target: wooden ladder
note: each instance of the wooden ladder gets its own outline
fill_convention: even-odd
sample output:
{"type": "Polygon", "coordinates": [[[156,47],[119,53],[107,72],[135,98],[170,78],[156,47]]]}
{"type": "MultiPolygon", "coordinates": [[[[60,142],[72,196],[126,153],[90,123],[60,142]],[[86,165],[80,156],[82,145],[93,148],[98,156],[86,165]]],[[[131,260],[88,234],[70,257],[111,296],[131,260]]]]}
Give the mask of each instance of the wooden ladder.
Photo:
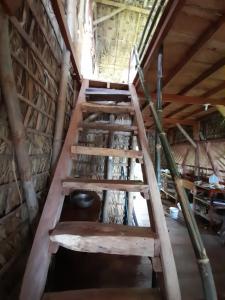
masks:
{"type": "Polygon", "coordinates": [[[153,166],[149,151],[148,142],[135,88],[132,84],[127,89],[97,88],[89,87],[89,80],[83,80],[80,92],[73,112],[65,141],[55,172],[37,230],[24,275],[20,296],[20,300],[59,299],[70,300],[91,299],[160,299],[164,296],[168,299],[178,300],[181,298],[175,263],[169,237],[160,196],[153,166]],[[78,290],[43,294],[47,277],[51,255],[57,251],[58,246],[81,252],[144,256],[152,259],[153,270],[157,273],[163,283],[159,288],[131,288],[78,290]],[[151,227],[141,227],[113,224],[107,224],[96,222],[79,221],[59,222],[65,195],[76,189],[93,191],[114,190],[132,192],[142,192],[147,200],[151,223],[151,227]],[[134,158],[142,162],[145,177],[145,181],[125,180],[102,180],[83,178],[71,178],[73,159],[80,154],[84,155],[126,157],[134,158]],[[132,132],[137,135],[141,150],[129,150],[82,146],[78,145],[79,130],[80,128],[110,131],[117,131],[132,132]],[[86,113],[123,114],[130,114],[135,123],[131,126],[119,124],[102,124],[91,122],[84,122],[83,117],[86,113]]]}

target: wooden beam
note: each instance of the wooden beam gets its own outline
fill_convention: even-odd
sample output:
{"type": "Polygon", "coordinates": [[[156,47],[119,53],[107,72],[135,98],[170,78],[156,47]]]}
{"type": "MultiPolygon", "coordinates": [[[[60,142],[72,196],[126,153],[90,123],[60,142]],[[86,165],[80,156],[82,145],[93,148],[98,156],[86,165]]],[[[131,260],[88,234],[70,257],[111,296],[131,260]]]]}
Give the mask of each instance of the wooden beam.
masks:
{"type": "Polygon", "coordinates": [[[108,180],[102,179],[101,180],[86,178],[70,178],[72,179],[67,179],[62,182],[63,189],[70,190],[78,189],[95,191],[112,190],[122,191],[133,192],[143,192],[147,190],[148,186],[142,182],[141,181],[131,180],[112,180],[106,179],[108,180]]]}
{"type": "Polygon", "coordinates": [[[76,146],[72,146],[71,149],[71,153],[74,154],[90,155],[99,156],[107,156],[118,157],[137,158],[142,159],[142,152],[140,151],[132,150],[116,149],[106,148],[94,147],[76,146]]]}
{"type": "Polygon", "coordinates": [[[57,243],[61,246],[76,251],[94,253],[102,253],[124,255],[130,255],[151,257],[155,257],[155,246],[156,234],[152,231],[150,227],[138,227],[115,224],[106,224],[94,222],[61,222],[57,224],[55,228],[50,234],[50,240],[57,243]]]}
{"type": "MultiPolygon", "coordinates": [[[[163,125],[164,124],[172,124],[176,125],[178,123],[184,125],[189,125],[191,126],[195,124],[197,122],[194,120],[181,119],[175,118],[170,118],[164,117],[166,118],[162,118],[163,125]]],[[[148,118],[146,122],[145,121],[145,126],[148,126],[149,122],[151,124],[153,124],[153,120],[152,118],[148,118]]]]}
{"type": "Polygon", "coordinates": [[[129,5],[119,2],[117,2],[109,0],[95,0],[96,3],[102,4],[106,5],[120,8],[124,8],[124,9],[139,13],[143,14],[148,15],[150,11],[150,9],[141,8],[136,6],[129,5]]]}
{"type": "Polygon", "coordinates": [[[201,74],[195,79],[181,90],[179,93],[181,95],[186,93],[192,89],[201,82],[210,76],[221,68],[225,65],[225,57],[223,57],[223,58],[219,60],[209,68],[201,74]]]}
{"type": "Polygon", "coordinates": [[[111,18],[116,15],[125,10],[125,8],[119,8],[115,10],[109,14],[105,16],[103,16],[93,21],[93,25],[95,26],[111,18]]]}
{"type": "Polygon", "coordinates": [[[129,113],[133,113],[134,111],[134,110],[131,106],[125,105],[111,105],[95,104],[86,102],[82,104],[82,111],[86,112],[99,113],[99,112],[113,114],[113,113],[118,114],[129,113]]]}
{"type": "Polygon", "coordinates": [[[99,289],[86,289],[70,291],[56,292],[48,293],[44,294],[43,300],[85,300],[89,299],[96,300],[116,300],[114,299],[121,300],[150,300],[148,299],[155,300],[160,300],[161,296],[158,289],[142,288],[103,288],[99,289]]]}
{"type": "Polygon", "coordinates": [[[130,132],[137,131],[137,126],[127,125],[117,124],[113,124],[107,123],[109,124],[101,123],[91,123],[81,122],[79,125],[81,129],[94,129],[98,130],[113,131],[130,132]]]}
{"type": "Polygon", "coordinates": [[[205,31],[201,34],[197,40],[185,53],[179,61],[172,70],[168,74],[163,82],[163,87],[165,87],[176,75],[176,74],[180,72],[184,67],[192,58],[208,41],[221,27],[224,23],[225,21],[225,15],[223,14],[219,19],[208,26],[205,31]]]}
{"type": "Polygon", "coordinates": [[[78,64],[77,62],[76,55],[72,40],[67,23],[63,6],[62,2],[59,0],[51,0],[52,7],[56,17],[61,33],[62,37],[67,48],[70,52],[71,56],[71,60],[73,68],[75,73],[75,77],[78,84],[79,86],[80,84],[81,79],[80,74],[78,68],[78,64]]]}

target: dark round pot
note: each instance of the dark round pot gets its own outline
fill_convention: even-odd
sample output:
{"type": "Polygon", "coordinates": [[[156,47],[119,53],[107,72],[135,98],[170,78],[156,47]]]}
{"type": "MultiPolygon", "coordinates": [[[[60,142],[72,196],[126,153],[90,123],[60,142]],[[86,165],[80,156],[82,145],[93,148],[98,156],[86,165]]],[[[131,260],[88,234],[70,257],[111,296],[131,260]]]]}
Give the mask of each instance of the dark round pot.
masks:
{"type": "Polygon", "coordinates": [[[81,208],[87,208],[91,206],[93,204],[94,198],[91,192],[85,191],[83,191],[79,190],[81,191],[76,191],[70,194],[70,201],[76,205],[81,208]]]}

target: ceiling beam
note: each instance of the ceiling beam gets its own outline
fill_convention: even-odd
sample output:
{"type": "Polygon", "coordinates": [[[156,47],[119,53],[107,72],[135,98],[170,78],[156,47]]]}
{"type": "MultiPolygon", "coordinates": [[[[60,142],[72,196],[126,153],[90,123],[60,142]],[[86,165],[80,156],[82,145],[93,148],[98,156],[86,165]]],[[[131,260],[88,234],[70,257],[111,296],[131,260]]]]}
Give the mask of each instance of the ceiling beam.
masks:
{"type": "MultiPolygon", "coordinates": [[[[164,117],[166,118],[162,118],[162,123],[165,124],[172,124],[176,125],[178,123],[184,125],[189,125],[191,126],[195,124],[197,122],[194,120],[187,120],[176,118],[170,118],[164,117]]],[[[153,117],[149,117],[146,121],[145,123],[145,127],[146,125],[147,127],[153,124],[154,122],[152,118],[153,117]]]]}
{"type": "Polygon", "coordinates": [[[59,0],[51,0],[51,4],[56,18],[61,32],[62,37],[67,48],[70,52],[71,56],[70,55],[72,65],[74,70],[76,80],[78,84],[79,86],[81,82],[81,80],[80,74],[78,68],[78,64],[76,60],[76,53],[73,44],[72,40],[67,23],[65,14],[63,6],[61,1],[59,0]]]}
{"type": "Polygon", "coordinates": [[[225,20],[225,15],[222,15],[219,19],[208,26],[206,30],[202,33],[195,43],[187,50],[183,56],[176,65],[169,73],[166,77],[163,85],[164,87],[176,76],[178,72],[180,72],[183,68],[193,57],[210,39],[221,27],[224,24],[225,20]]]}
{"type": "Polygon", "coordinates": [[[105,16],[103,16],[93,21],[93,25],[95,26],[111,18],[116,15],[125,10],[125,8],[119,8],[115,10],[109,14],[105,16]]]}
{"type": "Polygon", "coordinates": [[[96,3],[98,3],[119,8],[124,8],[124,9],[139,13],[147,15],[149,14],[150,9],[147,9],[135,6],[124,4],[120,2],[116,2],[111,0],[95,0],[96,3]]]}
{"type": "MultiPolygon", "coordinates": [[[[208,104],[213,105],[225,105],[225,99],[215,99],[203,97],[180,95],[163,93],[162,98],[164,103],[176,103],[181,104],[200,105],[208,104]]],[[[154,101],[156,100],[156,94],[152,92],[151,96],[154,101]]],[[[144,95],[141,93],[139,93],[140,98],[144,98],[144,95]]],[[[142,112],[144,110],[147,105],[143,108],[142,112]]]]}
{"type": "Polygon", "coordinates": [[[191,90],[192,89],[201,82],[210,76],[221,68],[225,65],[225,57],[223,57],[223,58],[219,60],[208,69],[201,74],[194,80],[182,89],[179,93],[180,94],[184,94],[191,90]]]}

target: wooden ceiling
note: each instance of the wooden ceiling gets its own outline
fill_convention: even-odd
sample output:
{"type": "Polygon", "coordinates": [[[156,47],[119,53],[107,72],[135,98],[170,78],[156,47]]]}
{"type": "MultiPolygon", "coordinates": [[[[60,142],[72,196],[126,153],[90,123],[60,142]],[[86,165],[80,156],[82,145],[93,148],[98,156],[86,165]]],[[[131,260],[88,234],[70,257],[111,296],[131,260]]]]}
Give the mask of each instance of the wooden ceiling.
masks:
{"type": "MultiPolygon", "coordinates": [[[[174,0],[168,2],[168,8],[163,14],[159,25],[150,42],[142,63],[144,69],[146,81],[149,83],[153,97],[156,90],[156,67],[157,53],[160,45],[163,44],[164,54],[164,60],[163,97],[164,103],[163,116],[165,121],[165,125],[172,126],[178,122],[182,124],[189,122],[195,123],[199,119],[217,110],[216,105],[225,105],[225,0],[174,0]],[[204,104],[212,104],[205,111],[204,104]]],[[[144,107],[143,113],[147,127],[150,128],[152,124],[151,116],[148,107],[144,107]]],[[[136,77],[135,82],[141,94],[140,84],[136,77]]]]}

